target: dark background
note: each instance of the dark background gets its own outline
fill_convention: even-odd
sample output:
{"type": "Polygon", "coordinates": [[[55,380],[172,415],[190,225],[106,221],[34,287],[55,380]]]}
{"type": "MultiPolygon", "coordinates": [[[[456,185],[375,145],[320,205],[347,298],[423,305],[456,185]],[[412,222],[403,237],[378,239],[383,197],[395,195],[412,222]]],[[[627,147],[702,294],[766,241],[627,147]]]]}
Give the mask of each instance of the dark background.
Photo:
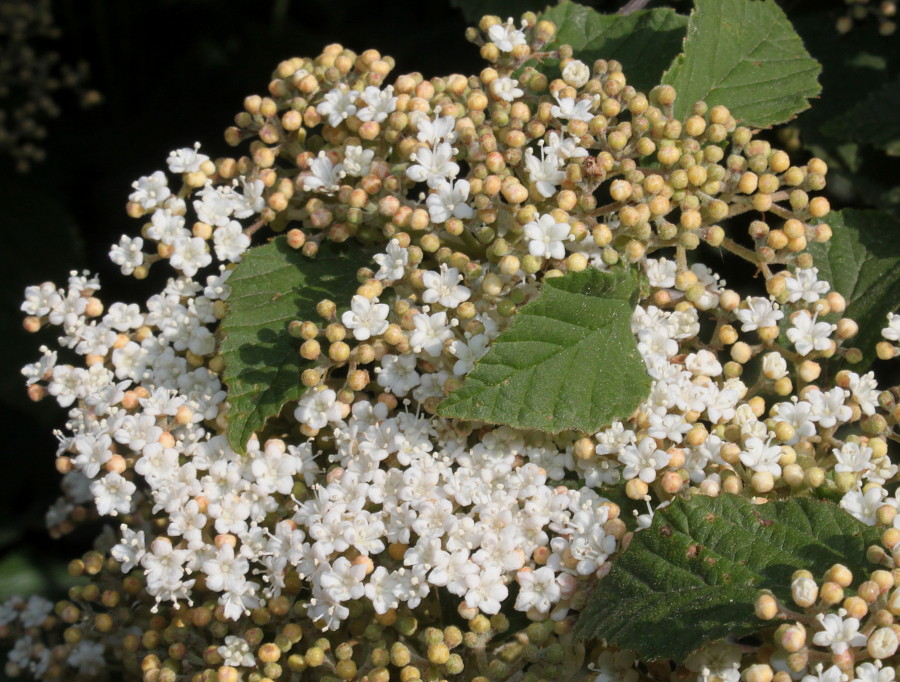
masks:
{"type": "MultiPolygon", "coordinates": [[[[58,495],[58,478],[53,465],[56,443],[51,430],[62,427],[66,416],[50,399],[35,406],[26,399],[20,367],[39,358],[38,344],[52,341],[22,332],[19,308],[24,287],[50,279],[62,285],[70,268],[86,268],[101,275],[103,301],[143,301],[152,290],[120,275],[106,254],[122,233],[136,234],[140,225],[123,211],[132,180],[164,167],[168,151],[200,141],[206,154],[215,157],[230,153],[221,136],[248,94],[264,94],[276,63],[291,56],[314,56],[328,43],[339,42],[357,52],[373,47],[397,59],[395,74],[420,71],[427,77],[452,73],[476,73],[484,66],[477,49],[463,38],[468,22],[462,10],[443,0],[364,2],[351,0],[54,0],[51,4],[61,35],[57,40],[36,40],[35,49],[57,49],[65,62],[87,61],[91,70],[86,86],[98,90],[104,100],[97,106],[82,110],[74,93],[60,93],[61,116],[47,124],[46,160],[22,175],[7,156],[0,157],[0,345],[0,426],[3,436],[0,455],[0,599],[13,592],[56,594],[64,587],[64,563],[84,551],[97,528],[56,541],[48,537],[42,517],[58,495]]],[[[861,30],[844,41],[834,30],[834,21],[845,11],[843,1],[783,3],[815,56],[826,63],[824,100],[838,109],[859,94],[844,73],[827,65],[844,63],[868,42],[878,50],[896,51],[896,38],[880,40],[861,30]]],[[[544,6],[544,0],[458,0],[473,17],[488,12],[514,15],[544,6]]],[[[610,13],[626,3],[620,0],[583,2],[610,13]]],[[[832,203],[862,205],[867,202],[847,192],[832,203]]],[[[652,1],[648,6],[673,6],[686,13],[691,3],[652,1]]],[[[0,99],[0,109],[10,106],[14,93],[0,99]]],[[[817,125],[811,124],[807,134],[814,139],[817,125]]]]}

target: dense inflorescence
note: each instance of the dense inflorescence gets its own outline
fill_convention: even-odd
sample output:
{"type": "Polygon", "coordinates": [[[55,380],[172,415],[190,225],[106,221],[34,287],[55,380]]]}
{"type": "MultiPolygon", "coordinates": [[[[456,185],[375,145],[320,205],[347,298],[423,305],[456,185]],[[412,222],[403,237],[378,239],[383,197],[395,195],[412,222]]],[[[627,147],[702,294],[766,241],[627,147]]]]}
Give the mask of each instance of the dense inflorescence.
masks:
{"type": "MultiPolygon", "coordinates": [[[[527,13],[519,24],[487,16],[470,36],[490,65],[478,75],[426,79],[414,72],[388,82],[392,59],[331,44],[317,59],[291,59],[278,64],[266,96],[249,96],[225,138],[236,146],[251,140],[247,156],[210,160],[198,146],[171,152],[167,167],[135,181],[127,213],[142,222],[141,236],[123,236],[109,254],[122,272],[143,279],[165,260],[177,273],[143,305],[101,302],[96,277],[74,272],[65,288],[46,283],[26,291],[26,329],[60,328],[59,345],[24,370],[33,399],[49,396],[71,411],[56,457],[65,493],[47,515],[51,532],[60,534],[87,520],[112,516],[94,550],[70,565],[72,575],[89,578],[61,602],[11,600],[0,608],[0,634],[12,642],[6,672],[43,678],[123,676],[148,680],[387,679],[690,679],[758,682],[854,678],[890,682],[897,641],[895,568],[900,500],[885,488],[898,474],[887,453],[898,415],[895,393],[879,390],[873,375],[843,369],[831,382],[828,365],[860,359],[853,319],[820,320],[845,311],[846,301],[821,279],[806,246],[830,239],[824,185],[827,166],[816,158],[801,166],[736,121],[725,107],[697,103],[684,121],[672,117],[673,87],[636,92],[615,60],[582,64],[567,47],[545,52],[556,27],[527,13]],[[594,585],[659,507],[679,496],[741,494],[758,501],[818,493],[831,495],[863,523],[885,526],[884,547],[869,550],[881,567],[855,590],[838,566],[796,575],[795,605],[782,605],[763,594],[757,612],[767,619],[787,608],[798,624],[770,629],[761,645],[717,643],[676,664],[640,664],[631,652],[573,640],[572,628],[594,585]],[[631,324],[653,388],[633,414],[596,433],[547,434],[438,417],[439,402],[460,385],[523,306],[539,297],[543,279],[624,265],[641,267],[646,283],[631,324]],[[237,452],[226,437],[229,414],[219,323],[227,314],[231,272],[268,229],[310,258],[330,243],[375,251],[350,300],[322,299],[315,318],[294,320],[288,328],[308,366],[297,379],[308,389],[237,452]],[[761,274],[760,290],[742,296],[695,256],[703,243],[736,254],[761,274]],[[562,78],[548,79],[536,66],[557,58],[562,78]]],[[[893,316],[877,353],[886,359],[900,352],[900,317],[893,316]]]]}

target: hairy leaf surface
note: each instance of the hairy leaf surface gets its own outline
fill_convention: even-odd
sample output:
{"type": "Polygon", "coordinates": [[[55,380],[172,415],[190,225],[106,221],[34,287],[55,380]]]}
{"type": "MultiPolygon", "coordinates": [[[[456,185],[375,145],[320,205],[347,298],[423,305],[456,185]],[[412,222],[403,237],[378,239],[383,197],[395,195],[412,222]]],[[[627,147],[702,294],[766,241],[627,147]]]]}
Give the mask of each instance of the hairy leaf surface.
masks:
{"type": "Polygon", "coordinates": [[[866,547],[879,541],[880,531],[857,520],[832,503],[802,497],[755,506],[742,497],[724,494],[716,498],[697,496],[689,500],[679,499],[655,513],[651,528],[636,533],[627,550],[615,561],[609,574],[600,580],[575,629],[579,638],[605,638],[611,643],[634,650],[644,659],[670,658],[680,661],[704,643],[727,636],[740,637],[758,630],[767,623],[756,618],[753,606],[761,588],[770,590],[785,603],[790,603],[791,573],[804,567],[819,576],[833,564],[842,563],[852,570],[857,585],[867,574],[866,547]]]}
{"type": "Polygon", "coordinates": [[[683,118],[689,114],[695,102],[703,100],[711,107],[718,105],[727,106],[735,118],[749,126],[763,128],[787,121],[810,106],[808,100],[818,95],[821,89],[817,79],[822,67],[808,54],[800,38],[783,12],[773,0],[696,0],[688,25],[683,50],[663,77],[663,82],[675,87],[678,96],[674,109],[676,116],[683,118]]]}
{"type": "MultiPolygon", "coordinates": [[[[687,17],[677,14],[671,8],[658,8],[638,11],[628,15],[602,14],[591,8],[566,0],[545,12],[540,18],[552,21],[558,26],[558,33],[546,49],[554,49],[563,44],[572,45],[575,57],[591,66],[596,59],[619,60],[628,83],[641,90],[648,90],[658,83],[662,73],[680,51],[687,24],[687,17]]],[[[557,60],[546,59],[538,68],[551,77],[557,77],[557,60]]]]}
{"type": "Polygon", "coordinates": [[[301,371],[310,364],[299,356],[299,342],[288,334],[288,324],[294,320],[316,319],[315,305],[324,297],[341,304],[349,301],[357,287],[356,271],[369,262],[370,253],[357,247],[341,249],[324,242],[316,258],[308,258],[288,246],[283,236],[270,243],[248,251],[229,279],[232,293],[228,300],[229,312],[222,322],[224,337],[221,351],[225,361],[224,380],[228,387],[229,413],[228,441],[236,451],[243,452],[248,439],[265,424],[266,420],[278,414],[287,402],[298,399],[305,389],[299,378],[301,371]]]}
{"type": "Polygon", "coordinates": [[[845,209],[828,214],[823,220],[831,226],[833,233],[831,240],[824,244],[810,243],[809,250],[819,271],[819,278],[829,281],[833,290],[844,296],[848,304],[845,313],[828,318],[834,321],[840,317],[849,317],[859,324],[859,334],[848,342],[863,352],[863,362],[847,366],[858,372],[868,367],[875,358],[875,346],[881,339],[881,330],[887,326],[886,315],[900,308],[900,222],[885,211],[845,209]]]}
{"type": "Polygon", "coordinates": [[[508,328],[495,339],[490,349],[466,378],[464,384],[441,403],[438,410],[440,415],[555,433],[567,429],[594,432],[616,419],[627,417],[649,393],[650,381],[630,327],[638,285],[638,274],[633,270],[618,269],[610,272],[589,269],[544,281],[540,298],[522,307],[508,328]]]}

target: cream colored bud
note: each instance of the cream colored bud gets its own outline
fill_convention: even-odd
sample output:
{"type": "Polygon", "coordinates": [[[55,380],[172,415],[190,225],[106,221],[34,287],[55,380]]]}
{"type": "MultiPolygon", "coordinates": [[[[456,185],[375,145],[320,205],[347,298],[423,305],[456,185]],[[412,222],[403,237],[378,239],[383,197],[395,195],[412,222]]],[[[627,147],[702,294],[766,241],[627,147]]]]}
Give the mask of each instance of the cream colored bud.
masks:
{"type": "Polygon", "coordinates": [[[763,374],[769,379],[774,381],[787,376],[787,362],[781,354],[776,352],[771,352],[764,355],[762,364],[763,374]]]}
{"type": "Polygon", "coordinates": [[[586,84],[590,78],[591,74],[590,68],[584,63],[576,59],[569,62],[562,70],[562,77],[565,82],[575,88],[579,88],[586,84]]]}
{"type": "Polygon", "coordinates": [[[820,598],[823,604],[830,606],[840,603],[844,598],[844,591],[842,587],[836,583],[831,581],[827,581],[822,586],[820,593],[820,598]]]}
{"type": "Polygon", "coordinates": [[[743,670],[742,679],[745,682],[772,682],[774,673],[771,667],[767,664],[754,664],[743,670]]]}
{"type": "Polygon", "coordinates": [[[826,572],[825,579],[832,581],[843,587],[847,587],[851,585],[853,580],[852,572],[845,566],[841,564],[835,564],[826,572]]]}
{"type": "Polygon", "coordinates": [[[818,597],[819,589],[817,584],[812,578],[804,577],[800,577],[793,580],[791,586],[791,593],[793,601],[798,605],[806,609],[814,604],[818,597]]]}
{"type": "Polygon", "coordinates": [[[867,650],[870,656],[877,659],[884,659],[893,655],[896,651],[900,642],[897,635],[891,627],[884,627],[876,630],[868,639],[867,650]]]}
{"type": "Polygon", "coordinates": [[[754,608],[756,617],[762,620],[773,620],[777,615],[779,610],[776,600],[770,593],[764,592],[757,597],[754,608]]]}
{"type": "Polygon", "coordinates": [[[798,464],[791,464],[783,467],[782,476],[783,480],[791,487],[799,487],[805,482],[804,471],[798,464]]]}
{"type": "Polygon", "coordinates": [[[774,479],[771,473],[767,471],[755,472],[751,479],[751,485],[755,491],[761,494],[769,492],[774,488],[774,479]]]}
{"type": "Polygon", "coordinates": [[[779,643],[787,652],[792,653],[799,651],[805,646],[807,638],[807,633],[805,627],[799,622],[794,625],[788,625],[781,633],[779,643]]]}

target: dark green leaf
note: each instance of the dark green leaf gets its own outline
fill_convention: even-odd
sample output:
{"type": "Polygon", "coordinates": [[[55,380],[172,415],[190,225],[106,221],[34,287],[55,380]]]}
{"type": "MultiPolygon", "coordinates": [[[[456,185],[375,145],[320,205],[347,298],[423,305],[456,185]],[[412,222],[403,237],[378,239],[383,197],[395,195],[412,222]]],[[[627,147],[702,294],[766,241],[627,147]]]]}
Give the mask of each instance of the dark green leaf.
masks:
{"type": "Polygon", "coordinates": [[[810,243],[809,250],[819,271],[819,277],[831,283],[833,289],[845,297],[848,305],[842,316],[855,320],[859,326],[859,334],[851,340],[853,346],[860,348],[864,356],[863,362],[850,366],[855,371],[862,371],[875,359],[875,345],[880,339],[881,329],[887,325],[886,314],[900,308],[900,221],[881,211],[846,209],[828,214],[823,220],[831,226],[833,233],[832,239],[824,244],[810,243]]]}
{"type": "MultiPolygon", "coordinates": [[[[680,50],[687,24],[687,18],[666,7],[639,11],[628,15],[602,14],[593,9],[566,0],[547,10],[540,18],[552,21],[558,26],[558,33],[546,49],[554,49],[565,43],[573,47],[575,57],[590,65],[597,59],[615,59],[622,63],[628,83],[640,90],[648,90],[658,83],[663,72],[680,50]]],[[[559,74],[556,60],[546,60],[537,68],[554,78],[559,74]]]]}
{"type": "MultiPolygon", "coordinates": [[[[812,54],[823,65],[821,97],[812,108],[801,114],[796,121],[800,141],[806,150],[829,164],[827,193],[843,205],[877,207],[900,216],[900,190],[894,179],[900,176],[900,159],[888,157],[878,149],[844,139],[836,122],[844,117],[870,93],[879,91],[885,82],[896,80],[900,74],[900,53],[896,49],[896,38],[879,35],[876,21],[858,23],[848,34],[836,35],[835,23],[844,10],[839,5],[832,8],[810,8],[808,12],[792,15],[796,27],[812,54]]],[[[885,111],[890,116],[894,111],[886,106],[885,111]]]]}
{"type": "Polygon", "coordinates": [[[866,548],[880,541],[880,529],[862,524],[834,504],[806,498],[795,498],[756,506],[740,496],[725,495],[715,498],[697,496],[690,500],[679,499],[656,513],[650,529],[637,532],[627,550],[615,561],[609,574],[600,581],[576,627],[579,638],[599,638],[636,651],[645,659],[669,658],[681,661],[701,644],[726,636],[741,637],[766,626],[754,616],[754,604],[761,588],[770,590],[783,601],[790,604],[791,573],[802,568],[819,575],[836,563],[844,564],[853,572],[856,584],[867,575],[866,548]]]}
{"type": "Polygon", "coordinates": [[[787,121],[809,107],[808,99],[817,96],[821,89],[816,79],[822,67],[809,55],[784,13],[773,0],[696,0],[689,22],[683,51],[663,77],[663,81],[675,87],[679,96],[675,104],[675,115],[682,118],[689,114],[695,102],[703,100],[710,106],[721,105],[728,107],[735,118],[749,126],[763,128],[787,121]]]}
{"type": "Polygon", "coordinates": [[[896,115],[900,108],[900,77],[886,83],[881,88],[873,91],[844,114],[830,122],[823,131],[834,138],[872,145],[881,149],[889,155],[895,156],[900,155],[900,116],[896,115]]]}
{"type": "Polygon", "coordinates": [[[593,433],[616,419],[627,417],[649,393],[650,381],[630,327],[639,278],[634,270],[617,269],[610,272],[589,269],[583,272],[545,280],[540,298],[522,307],[509,327],[496,338],[488,353],[479,361],[462,386],[440,404],[438,413],[445,416],[552,432],[573,429],[593,433]]]}
{"type": "Polygon", "coordinates": [[[229,301],[229,312],[222,322],[224,336],[221,349],[225,362],[224,380],[228,387],[229,413],[228,440],[236,451],[243,452],[249,437],[261,428],[270,417],[276,416],[287,402],[297,400],[305,389],[298,377],[307,364],[298,354],[299,342],[289,335],[287,328],[290,321],[316,319],[315,305],[325,297],[339,304],[349,301],[357,286],[356,271],[369,262],[370,253],[357,247],[335,248],[325,241],[314,259],[308,258],[288,246],[283,236],[270,243],[249,251],[228,280],[233,290],[229,301]]]}

